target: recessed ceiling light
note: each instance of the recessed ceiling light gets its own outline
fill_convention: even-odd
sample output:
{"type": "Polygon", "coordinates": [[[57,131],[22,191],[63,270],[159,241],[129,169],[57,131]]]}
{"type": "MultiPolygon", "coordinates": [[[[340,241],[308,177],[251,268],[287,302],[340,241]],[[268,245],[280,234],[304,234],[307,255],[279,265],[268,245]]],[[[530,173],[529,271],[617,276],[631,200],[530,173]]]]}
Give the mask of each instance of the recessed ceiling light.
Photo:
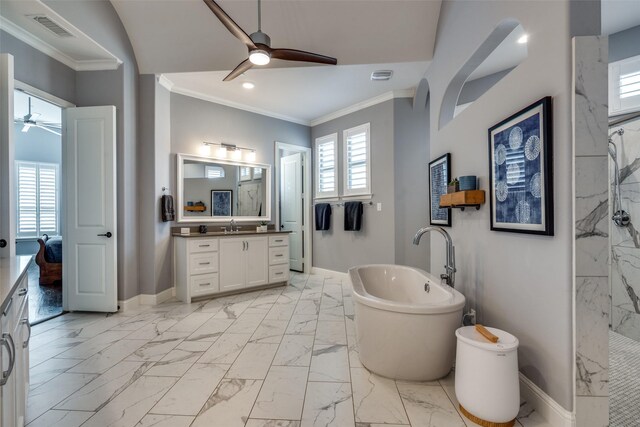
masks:
{"type": "Polygon", "coordinates": [[[523,35],[516,41],[520,44],[526,44],[528,41],[528,35],[526,34],[523,35]]]}
{"type": "Polygon", "coordinates": [[[255,86],[256,85],[252,82],[246,81],[242,83],[242,87],[246,89],[253,89],[255,86]]]}

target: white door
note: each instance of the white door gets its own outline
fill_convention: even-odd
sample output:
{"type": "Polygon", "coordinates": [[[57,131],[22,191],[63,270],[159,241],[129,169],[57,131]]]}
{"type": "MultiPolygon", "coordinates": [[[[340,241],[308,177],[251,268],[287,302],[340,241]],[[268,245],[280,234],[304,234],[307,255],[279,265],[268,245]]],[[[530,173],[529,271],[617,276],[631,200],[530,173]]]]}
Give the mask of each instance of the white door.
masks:
{"type": "Polygon", "coordinates": [[[245,237],[246,245],[245,253],[246,273],[246,286],[260,286],[268,283],[268,270],[269,266],[268,253],[268,237],[245,237]]]}
{"type": "Polygon", "coordinates": [[[9,257],[15,255],[15,229],[14,192],[14,175],[13,170],[14,156],[13,133],[14,103],[13,99],[14,89],[13,56],[6,54],[0,54],[0,258],[9,257]]]}
{"type": "Polygon", "coordinates": [[[288,156],[282,157],[280,163],[280,196],[281,230],[290,232],[290,269],[303,272],[303,201],[302,194],[303,190],[302,176],[303,178],[302,169],[303,165],[301,152],[288,156]]]}
{"type": "Polygon", "coordinates": [[[224,292],[245,287],[245,260],[244,253],[246,245],[244,238],[221,238],[219,244],[219,251],[220,257],[219,261],[220,269],[220,276],[219,280],[220,286],[220,292],[224,292]]]}
{"type": "Polygon", "coordinates": [[[64,262],[63,281],[66,292],[66,309],[73,311],[117,312],[117,230],[116,207],[116,111],[114,106],[67,108],[63,114],[63,181],[64,201],[63,258],[64,262]]]}

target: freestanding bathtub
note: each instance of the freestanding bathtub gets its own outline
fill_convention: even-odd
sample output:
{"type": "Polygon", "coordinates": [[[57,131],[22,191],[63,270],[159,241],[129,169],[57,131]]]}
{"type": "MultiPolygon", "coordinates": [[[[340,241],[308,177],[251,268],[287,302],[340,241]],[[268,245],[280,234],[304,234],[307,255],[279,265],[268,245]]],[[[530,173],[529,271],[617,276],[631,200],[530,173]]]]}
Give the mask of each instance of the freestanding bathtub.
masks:
{"type": "Polygon", "coordinates": [[[371,371],[388,378],[417,381],[427,381],[445,377],[454,364],[456,341],[455,330],[461,326],[465,298],[462,294],[447,285],[443,285],[432,275],[420,269],[395,265],[365,265],[351,268],[349,273],[353,286],[356,334],[360,359],[363,365],[371,371]]]}

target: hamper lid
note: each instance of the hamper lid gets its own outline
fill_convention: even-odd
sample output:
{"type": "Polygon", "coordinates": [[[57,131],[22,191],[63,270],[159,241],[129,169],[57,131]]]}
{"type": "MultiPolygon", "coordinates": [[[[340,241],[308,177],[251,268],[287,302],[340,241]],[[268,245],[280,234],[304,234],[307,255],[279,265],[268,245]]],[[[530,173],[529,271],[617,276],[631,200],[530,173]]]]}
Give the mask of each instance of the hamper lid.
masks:
{"type": "Polygon", "coordinates": [[[518,348],[519,342],[517,338],[509,333],[496,328],[486,327],[491,333],[499,337],[498,343],[493,343],[487,340],[484,336],[477,332],[474,326],[465,326],[456,330],[456,335],[458,339],[468,344],[484,349],[496,352],[502,352],[515,350],[518,348]]]}

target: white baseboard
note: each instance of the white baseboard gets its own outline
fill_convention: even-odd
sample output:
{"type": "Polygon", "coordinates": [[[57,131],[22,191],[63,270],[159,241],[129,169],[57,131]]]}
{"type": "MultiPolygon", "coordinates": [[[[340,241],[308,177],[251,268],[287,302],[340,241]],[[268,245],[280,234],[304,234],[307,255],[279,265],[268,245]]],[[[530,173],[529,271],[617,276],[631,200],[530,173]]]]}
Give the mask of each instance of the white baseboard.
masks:
{"type": "Polygon", "coordinates": [[[157,305],[162,303],[170,299],[175,296],[175,287],[171,287],[157,294],[141,294],[123,301],[117,301],[120,308],[119,311],[124,312],[132,310],[139,307],[141,305],[157,305]]]}
{"type": "Polygon", "coordinates": [[[321,268],[317,267],[312,267],[311,270],[311,274],[324,275],[324,276],[337,277],[341,279],[348,279],[349,277],[348,273],[339,272],[331,270],[321,268]]]}
{"type": "Polygon", "coordinates": [[[557,427],[576,427],[575,414],[565,409],[529,379],[521,373],[519,374],[520,382],[521,398],[530,404],[533,409],[552,426],[557,427]]]}
{"type": "Polygon", "coordinates": [[[139,295],[133,297],[123,301],[118,301],[119,311],[121,312],[125,312],[138,308],[140,304],[139,303],[139,295]]]}

